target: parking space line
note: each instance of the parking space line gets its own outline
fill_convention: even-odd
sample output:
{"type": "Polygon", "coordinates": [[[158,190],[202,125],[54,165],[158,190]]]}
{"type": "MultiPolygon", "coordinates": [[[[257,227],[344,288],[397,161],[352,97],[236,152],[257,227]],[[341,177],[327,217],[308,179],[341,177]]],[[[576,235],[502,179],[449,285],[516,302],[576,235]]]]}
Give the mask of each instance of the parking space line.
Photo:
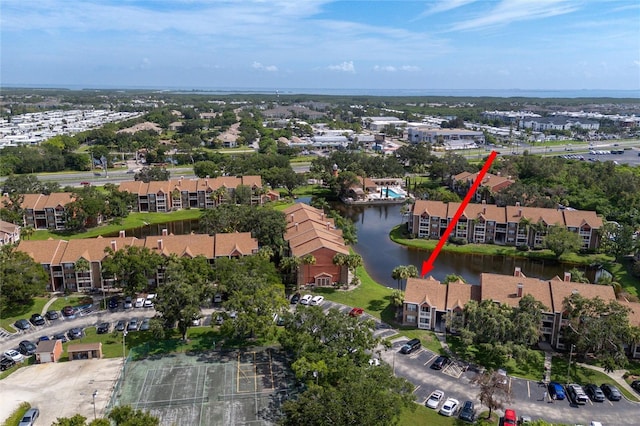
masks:
{"type": "Polygon", "coordinates": [[[428,361],[424,363],[425,366],[430,363],[437,358],[437,355],[433,355],[428,361]]]}
{"type": "Polygon", "coordinates": [[[421,385],[419,385],[416,387],[415,388],[413,392],[414,393],[420,389],[421,385]]]}
{"type": "Polygon", "coordinates": [[[527,379],[527,386],[528,398],[531,398],[530,385],[530,383],[527,379]]]}

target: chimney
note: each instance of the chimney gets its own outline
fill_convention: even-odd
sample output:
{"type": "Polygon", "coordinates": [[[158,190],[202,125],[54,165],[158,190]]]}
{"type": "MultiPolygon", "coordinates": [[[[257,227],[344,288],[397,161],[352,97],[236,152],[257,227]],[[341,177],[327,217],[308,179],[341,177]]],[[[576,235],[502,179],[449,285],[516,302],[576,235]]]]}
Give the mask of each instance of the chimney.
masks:
{"type": "Polygon", "coordinates": [[[483,206],[483,214],[487,215],[486,214],[486,206],[483,206]]]}
{"type": "Polygon", "coordinates": [[[482,205],[486,205],[486,199],[483,199],[481,203],[482,205]]]}
{"type": "Polygon", "coordinates": [[[326,222],[326,224],[327,230],[331,230],[331,224],[330,222],[326,222]]]}
{"type": "Polygon", "coordinates": [[[518,283],[517,286],[516,297],[521,298],[523,294],[523,283],[518,283]]]}
{"type": "Polygon", "coordinates": [[[298,224],[299,226],[298,222],[295,223],[295,227],[296,233],[298,230],[298,224]]]}
{"type": "Polygon", "coordinates": [[[520,277],[521,275],[521,268],[519,267],[515,267],[514,272],[514,277],[520,277]]]}
{"type": "Polygon", "coordinates": [[[112,240],[110,244],[111,244],[111,248],[114,252],[117,251],[117,242],[114,240],[112,240]]]}
{"type": "Polygon", "coordinates": [[[162,239],[158,239],[157,242],[157,247],[159,251],[162,251],[163,249],[163,241],[162,239]]]}
{"type": "Polygon", "coordinates": [[[168,234],[168,230],[167,228],[163,228],[162,231],[162,236],[167,236],[168,234]]]}
{"type": "Polygon", "coordinates": [[[120,238],[124,238],[126,237],[126,233],[125,230],[120,230],[119,232],[119,236],[120,238]]]}
{"type": "Polygon", "coordinates": [[[294,214],[292,214],[294,213],[290,214],[290,222],[293,222],[294,218],[294,214]]]}
{"type": "Polygon", "coordinates": [[[515,204],[516,207],[520,207],[520,202],[518,201],[516,201],[515,204]]]}
{"type": "Polygon", "coordinates": [[[518,215],[516,216],[521,217],[522,217],[522,209],[518,209],[518,215]]]}
{"type": "Polygon", "coordinates": [[[563,281],[566,282],[571,282],[571,273],[569,272],[564,272],[564,277],[563,281]]]}

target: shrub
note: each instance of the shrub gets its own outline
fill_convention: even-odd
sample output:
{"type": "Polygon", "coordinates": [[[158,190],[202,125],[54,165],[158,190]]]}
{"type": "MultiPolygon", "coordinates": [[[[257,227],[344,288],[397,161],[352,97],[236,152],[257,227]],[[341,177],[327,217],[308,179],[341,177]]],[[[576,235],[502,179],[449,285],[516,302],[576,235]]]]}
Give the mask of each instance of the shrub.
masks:
{"type": "Polygon", "coordinates": [[[520,251],[525,252],[529,250],[529,249],[528,245],[524,244],[521,244],[517,246],[517,250],[520,251]]]}
{"type": "Polygon", "coordinates": [[[453,236],[449,237],[449,242],[455,245],[465,245],[468,243],[467,239],[459,237],[458,237],[453,236]]]}

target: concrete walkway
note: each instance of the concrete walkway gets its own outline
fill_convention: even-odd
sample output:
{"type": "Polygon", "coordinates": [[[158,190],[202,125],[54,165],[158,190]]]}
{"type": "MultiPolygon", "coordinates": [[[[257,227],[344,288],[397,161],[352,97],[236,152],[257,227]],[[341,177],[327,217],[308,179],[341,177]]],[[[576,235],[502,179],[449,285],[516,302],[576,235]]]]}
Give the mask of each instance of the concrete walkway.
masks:
{"type": "Polygon", "coordinates": [[[49,309],[49,307],[59,298],[55,296],[54,296],[46,303],[42,309],[41,315],[44,316],[49,309]]]}
{"type": "Polygon", "coordinates": [[[601,373],[605,374],[617,382],[618,385],[622,387],[626,390],[634,396],[637,392],[627,383],[624,377],[627,371],[625,370],[615,370],[612,372],[606,372],[603,368],[587,364],[581,363],[575,363],[582,367],[590,369],[601,372],[601,373]]]}

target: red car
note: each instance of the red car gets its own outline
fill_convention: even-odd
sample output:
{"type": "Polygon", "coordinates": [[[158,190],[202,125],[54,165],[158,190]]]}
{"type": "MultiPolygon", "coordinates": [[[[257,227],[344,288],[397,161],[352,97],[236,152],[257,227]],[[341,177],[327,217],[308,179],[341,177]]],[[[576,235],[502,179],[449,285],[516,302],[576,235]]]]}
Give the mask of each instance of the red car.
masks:
{"type": "Polygon", "coordinates": [[[361,308],[353,307],[349,313],[349,316],[353,317],[357,317],[363,314],[363,309],[361,308]]]}
{"type": "Polygon", "coordinates": [[[503,419],[503,423],[505,426],[509,425],[513,425],[515,426],[517,423],[517,419],[516,412],[512,409],[506,409],[505,412],[503,419]]]}

